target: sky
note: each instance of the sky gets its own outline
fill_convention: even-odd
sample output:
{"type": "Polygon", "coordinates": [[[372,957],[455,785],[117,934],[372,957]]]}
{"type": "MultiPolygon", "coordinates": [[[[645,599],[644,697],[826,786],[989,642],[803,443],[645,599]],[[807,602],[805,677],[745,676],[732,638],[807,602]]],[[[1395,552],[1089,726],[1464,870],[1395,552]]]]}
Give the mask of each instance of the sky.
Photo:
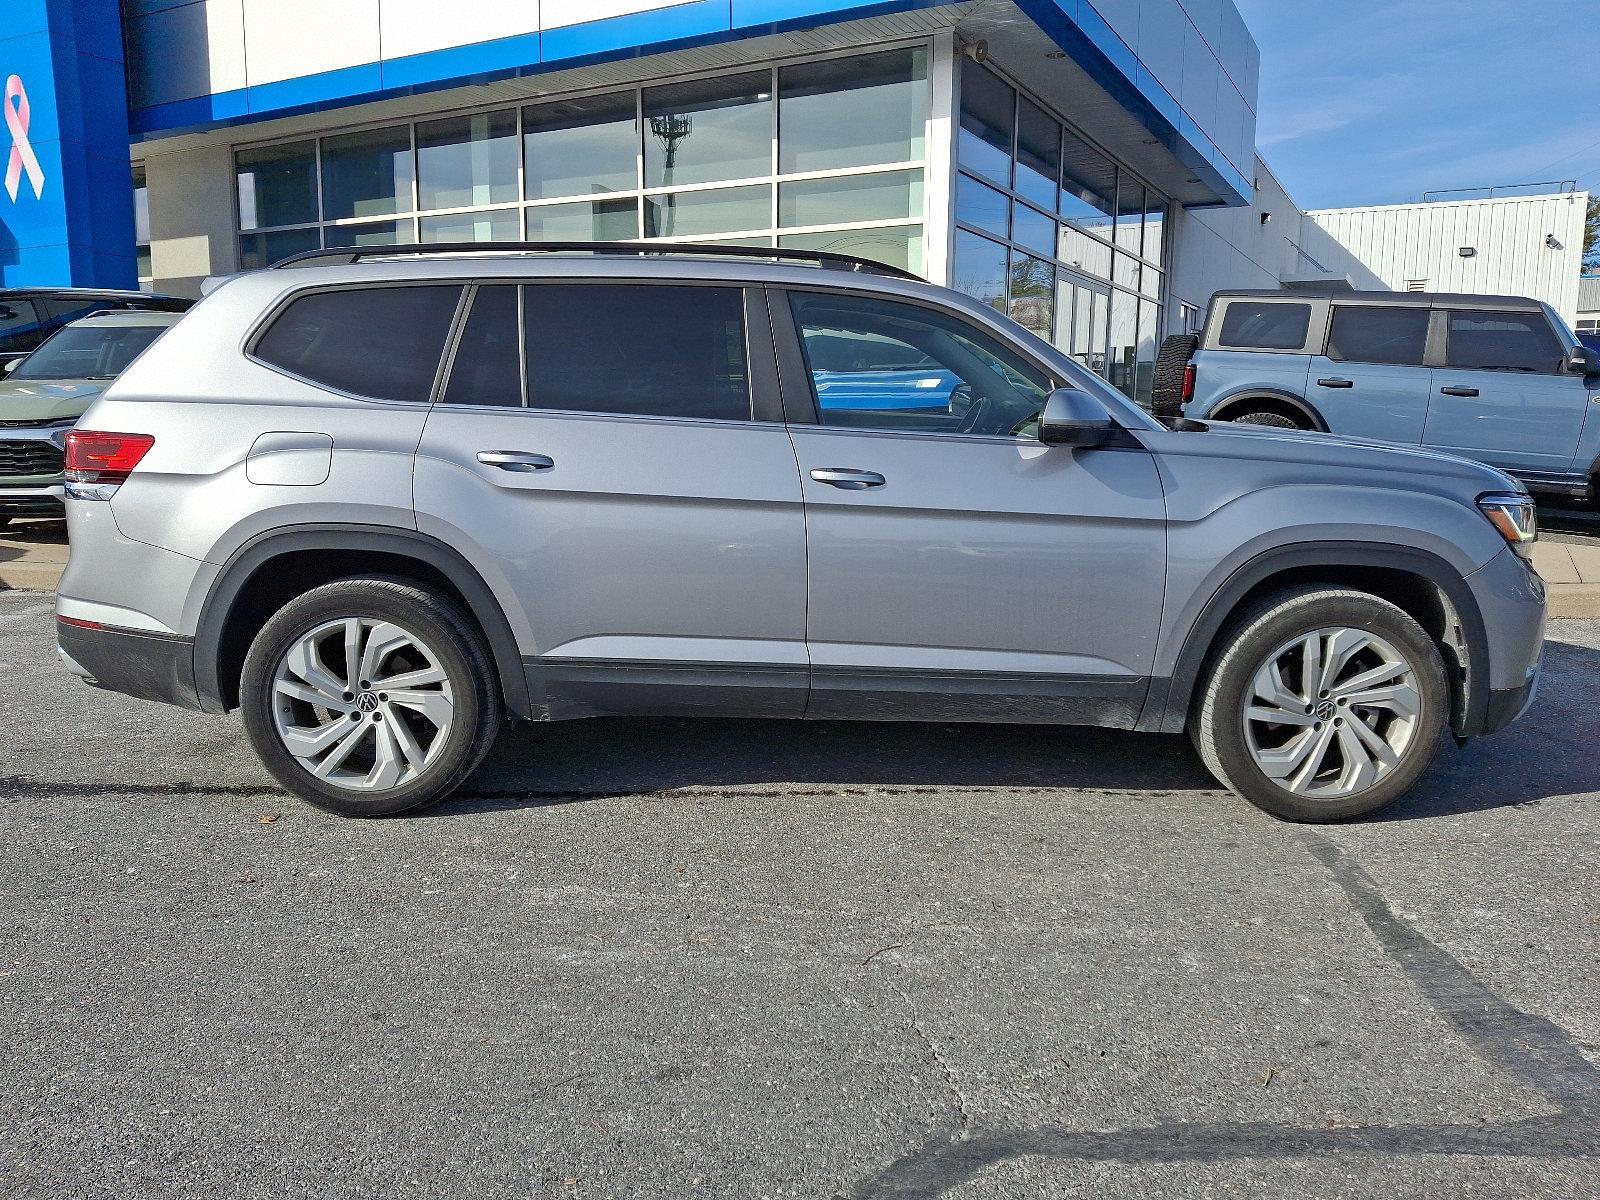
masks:
{"type": "Polygon", "coordinates": [[[1234,0],[1262,51],[1257,136],[1259,154],[1300,206],[1307,209],[1416,201],[1427,191],[1576,178],[1580,189],[1600,194],[1600,0],[1234,0]]]}

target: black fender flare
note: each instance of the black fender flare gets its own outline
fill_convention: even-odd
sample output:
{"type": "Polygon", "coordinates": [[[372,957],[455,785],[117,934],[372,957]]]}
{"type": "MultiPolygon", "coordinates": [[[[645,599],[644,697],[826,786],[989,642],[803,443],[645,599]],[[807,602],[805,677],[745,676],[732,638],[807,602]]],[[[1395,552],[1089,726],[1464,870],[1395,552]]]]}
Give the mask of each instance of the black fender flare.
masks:
{"type": "Polygon", "coordinates": [[[1459,694],[1453,698],[1452,726],[1459,737],[1474,737],[1485,728],[1489,702],[1489,643],[1481,610],[1464,578],[1443,557],[1412,547],[1353,542],[1293,543],[1263,551],[1234,570],[1211,595],[1183,637],[1183,644],[1169,680],[1153,680],[1151,694],[1137,728],[1176,734],[1184,729],[1202,671],[1222,629],[1247,594],[1274,575],[1293,569],[1359,567],[1399,570],[1420,577],[1437,588],[1460,629],[1467,656],[1459,694]]]}
{"type": "Polygon", "coordinates": [[[418,531],[386,526],[351,524],[293,525],[259,534],[244,543],[230,556],[214,580],[201,609],[194,642],[194,674],[201,707],[211,713],[227,712],[221,677],[221,645],[226,626],[240,592],[261,566],[280,555],[311,550],[334,551],[374,551],[414,559],[441,571],[459,590],[488,640],[508,711],[524,720],[534,718],[520,653],[512,629],[496,596],[470,562],[450,545],[418,531]]]}
{"type": "Polygon", "coordinates": [[[1318,409],[1307,400],[1286,390],[1268,387],[1245,387],[1230,392],[1211,404],[1206,420],[1217,420],[1215,413],[1240,399],[1260,397],[1289,405],[1304,416],[1316,432],[1329,432],[1329,426],[1318,409]]]}

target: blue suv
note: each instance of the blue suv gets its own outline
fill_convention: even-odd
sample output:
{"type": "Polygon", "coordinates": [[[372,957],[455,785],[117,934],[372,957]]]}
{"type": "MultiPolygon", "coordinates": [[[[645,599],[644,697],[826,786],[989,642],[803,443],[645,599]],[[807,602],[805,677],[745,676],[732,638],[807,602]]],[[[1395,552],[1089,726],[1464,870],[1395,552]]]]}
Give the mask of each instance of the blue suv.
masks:
{"type": "Polygon", "coordinates": [[[1158,415],[1328,432],[1443,450],[1493,465],[1521,477],[1531,489],[1585,499],[1600,495],[1600,357],[1577,338],[1550,306],[1527,298],[1439,293],[1237,291],[1214,295],[1202,332],[1167,338],[1158,361],[1151,404],[1158,415]]]}

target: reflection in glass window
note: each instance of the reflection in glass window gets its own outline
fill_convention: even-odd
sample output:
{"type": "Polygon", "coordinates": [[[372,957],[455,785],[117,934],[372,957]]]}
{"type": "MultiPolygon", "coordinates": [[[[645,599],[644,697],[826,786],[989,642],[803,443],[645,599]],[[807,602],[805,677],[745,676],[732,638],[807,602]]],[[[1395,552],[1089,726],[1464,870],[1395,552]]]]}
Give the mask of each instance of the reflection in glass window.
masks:
{"type": "Polygon", "coordinates": [[[638,186],[637,156],[639,151],[635,94],[631,92],[553,102],[524,108],[525,188],[527,199],[538,199],[632,190],[638,186]]]}
{"type": "Polygon", "coordinates": [[[1048,339],[1052,328],[1055,274],[1054,267],[1045,260],[1014,252],[1011,262],[1009,315],[1020,324],[1042,337],[1048,339]]]}
{"type": "Polygon", "coordinates": [[[350,247],[381,246],[413,243],[415,238],[412,221],[408,219],[401,221],[385,221],[325,228],[324,245],[328,247],[350,247]]]}
{"type": "Polygon", "coordinates": [[[313,228],[241,235],[240,241],[240,269],[244,271],[264,269],[289,256],[318,248],[321,244],[319,231],[313,228]]]}
{"type": "Polygon", "coordinates": [[[1053,217],[1042,214],[1024,204],[1013,203],[1013,240],[1031,250],[1044,255],[1052,255],[1056,248],[1056,237],[1059,226],[1053,217]]]}
{"type": "Polygon", "coordinates": [[[848,223],[921,217],[923,208],[921,170],[827,178],[784,183],[779,186],[779,224],[786,227],[848,223]]]}
{"type": "Polygon", "coordinates": [[[961,166],[974,170],[1005,186],[1010,186],[1014,135],[1014,90],[991,73],[974,64],[964,62],[961,77],[961,108],[958,141],[958,160],[961,166]]]}
{"type": "Polygon", "coordinates": [[[413,173],[410,131],[406,125],[394,128],[359,132],[322,139],[323,220],[331,220],[412,211],[413,173]]]}
{"type": "Polygon", "coordinates": [[[647,89],[643,92],[645,186],[666,187],[771,175],[772,142],[770,76],[766,71],[647,89]]]}
{"type": "Polygon", "coordinates": [[[239,151],[235,158],[240,225],[243,230],[314,222],[318,220],[315,148],[311,141],[239,151]]]}
{"type": "Polygon", "coordinates": [[[1060,162],[1060,126],[1044,110],[1025,97],[1018,98],[1016,176],[1015,191],[1041,208],[1052,211],[1056,208],[1060,162]]]}
{"type": "Polygon", "coordinates": [[[1109,247],[1069,226],[1062,226],[1060,232],[1058,255],[1062,262],[1086,273],[1104,279],[1111,278],[1112,252],[1109,247]]]}
{"type": "Polygon", "coordinates": [[[1137,343],[1136,357],[1137,381],[1134,396],[1135,402],[1148,409],[1151,405],[1154,367],[1158,344],[1159,308],[1153,302],[1140,300],[1138,310],[1137,343]]]}
{"type": "Polygon", "coordinates": [[[527,239],[533,241],[635,240],[639,237],[638,200],[630,197],[529,207],[526,211],[527,239]]]}
{"type": "Polygon", "coordinates": [[[1109,349],[1106,374],[1111,383],[1131,399],[1135,396],[1137,378],[1136,361],[1138,330],[1137,299],[1118,290],[1111,293],[1109,324],[1109,349]]]}
{"type": "Polygon", "coordinates": [[[990,232],[1000,237],[1008,236],[1008,220],[1010,201],[1003,193],[963,173],[957,180],[956,215],[960,223],[990,232]]]}
{"type": "Polygon", "coordinates": [[[742,293],[739,288],[622,284],[585,285],[541,284],[524,287],[525,354],[529,406],[542,409],[723,420],[750,420],[750,408],[742,293]]]}
{"type": "Polygon", "coordinates": [[[1123,174],[1119,181],[1118,199],[1114,240],[1118,247],[1134,254],[1142,253],[1142,225],[1144,210],[1144,188],[1123,174]]]}
{"type": "Polygon", "coordinates": [[[1110,236],[1115,188],[1115,169],[1107,159],[1071,132],[1066,130],[1063,137],[1061,215],[1080,227],[1105,236],[1110,236]]]}
{"type": "Polygon", "coordinates": [[[145,170],[142,164],[136,164],[133,169],[133,184],[136,232],[137,275],[140,280],[150,279],[152,273],[149,196],[145,170]]]}
{"type": "Polygon", "coordinates": [[[779,73],[779,172],[797,173],[922,159],[928,103],[926,50],[916,48],[859,57],[827,60],[782,68],[779,73]]]}
{"type": "Polygon", "coordinates": [[[1138,290],[1140,283],[1140,266],[1137,260],[1128,255],[1119,253],[1115,255],[1114,273],[1113,277],[1115,282],[1131,289],[1138,290]]]}
{"type": "Polygon", "coordinates": [[[770,185],[753,186],[648,196],[645,202],[645,237],[663,237],[720,234],[771,228],[771,194],[770,185]]]}
{"type": "Polygon", "coordinates": [[[828,251],[871,260],[916,273],[922,271],[922,225],[906,225],[884,228],[780,235],[779,242],[780,247],[828,251]]]}
{"type": "Polygon", "coordinates": [[[1163,264],[1166,204],[1165,199],[1147,188],[1146,193],[1146,205],[1144,217],[1143,258],[1159,266],[1163,264]]]}
{"type": "Polygon", "coordinates": [[[420,223],[420,241],[425,242],[521,241],[520,214],[516,209],[499,209],[491,211],[422,217],[420,223]]]}
{"type": "Polygon", "coordinates": [[[952,287],[1004,313],[1007,305],[1007,247],[965,230],[958,230],[955,235],[952,287]]]}
{"type": "Polygon", "coordinates": [[[418,123],[416,130],[420,207],[425,210],[489,205],[517,200],[518,153],[515,111],[510,110],[418,123]]]}
{"type": "Polygon", "coordinates": [[[443,403],[507,407],[519,407],[523,404],[519,339],[517,286],[505,285],[479,286],[455,352],[447,387],[441,399],[443,403]]]}

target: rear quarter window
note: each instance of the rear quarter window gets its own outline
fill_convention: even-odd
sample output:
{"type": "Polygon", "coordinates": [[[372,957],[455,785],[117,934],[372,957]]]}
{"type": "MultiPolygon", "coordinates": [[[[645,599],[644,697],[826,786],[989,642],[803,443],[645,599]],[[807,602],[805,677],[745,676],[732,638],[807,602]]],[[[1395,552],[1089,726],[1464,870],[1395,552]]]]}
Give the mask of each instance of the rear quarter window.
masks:
{"type": "Polygon", "coordinates": [[[1309,330],[1311,305],[1302,303],[1232,301],[1227,305],[1218,339],[1219,346],[1227,348],[1251,349],[1297,350],[1304,347],[1309,330]]]}
{"type": "Polygon", "coordinates": [[[315,292],[292,300],[258,339],[253,352],[258,360],[320,385],[359,396],[385,400],[424,403],[428,401],[463,288],[461,284],[355,288],[315,292]]]}

